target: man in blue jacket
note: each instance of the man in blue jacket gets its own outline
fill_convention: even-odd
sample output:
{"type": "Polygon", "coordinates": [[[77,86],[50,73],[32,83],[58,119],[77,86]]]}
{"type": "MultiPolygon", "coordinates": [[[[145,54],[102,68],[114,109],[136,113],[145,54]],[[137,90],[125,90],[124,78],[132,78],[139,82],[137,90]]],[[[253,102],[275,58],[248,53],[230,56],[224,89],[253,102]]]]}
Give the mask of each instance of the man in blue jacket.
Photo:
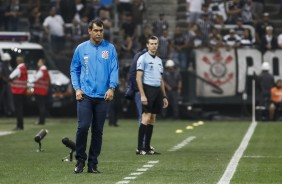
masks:
{"type": "Polygon", "coordinates": [[[77,173],[82,173],[87,159],[88,172],[96,174],[100,173],[97,168],[98,160],[101,151],[102,141],[103,129],[109,104],[108,101],[112,101],[114,96],[114,91],[118,84],[118,63],[116,50],[114,45],[104,40],[103,37],[104,30],[103,23],[100,19],[94,19],[89,23],[88,32],[91,39],[78,45],[74,53],[70,69],[72,84],[76,94],[77,105],[78,125],[76,136],[76,155],[75,155],[77,162],[74,172],[77,173]],[[88,132],[90,125],[92,134],[88,158],[86,152],[86,148],[88,132]]]}

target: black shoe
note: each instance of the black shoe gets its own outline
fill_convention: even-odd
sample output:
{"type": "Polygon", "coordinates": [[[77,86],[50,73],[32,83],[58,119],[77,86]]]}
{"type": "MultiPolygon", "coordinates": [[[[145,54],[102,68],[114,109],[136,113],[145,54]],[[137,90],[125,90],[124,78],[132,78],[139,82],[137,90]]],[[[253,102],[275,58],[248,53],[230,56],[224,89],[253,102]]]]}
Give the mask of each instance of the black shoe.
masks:
{"type": "Polygon", "coordinates": [[[88,168],[88,173],[98,174],[102,173],[96,168],[90,167],[92,168],[88,168]]]}
{"type": "Polygon", "coordinates": [[[141,150],[137,149],[136,150],[136,155],[146,155],[146,152],[145,151],[140,149],[141,150]]]}
{"type": "Polygon", "coordinates": [[[74,170],[74,173],[79,174],[77,173],[82,173],[84,169],[85,163],[80,161],[78,161],[74,170]]]}

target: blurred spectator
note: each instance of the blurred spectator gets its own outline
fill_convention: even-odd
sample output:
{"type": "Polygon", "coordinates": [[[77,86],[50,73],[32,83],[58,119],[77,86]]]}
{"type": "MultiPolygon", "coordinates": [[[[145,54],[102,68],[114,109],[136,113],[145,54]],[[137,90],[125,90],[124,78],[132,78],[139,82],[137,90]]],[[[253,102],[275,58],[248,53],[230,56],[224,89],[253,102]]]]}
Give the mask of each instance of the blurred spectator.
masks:
{"type": "Polygon", "coordinates": [[[225,9],[225,5],[224,1],[217,1],[215,2],[211,2],[209,5],[209,11],[211,11],[213,15],[213,20],[215,24],[224,25],[224,23],[227,19],[227,15],[225,9]]]}
{"type": "Polygon", "coordinates": [[[256,25],[256,40],[259,45],[261,41],[263,36],[265,35],[267,25],[268,26],[272,26],[274,29],[274,27],[270,21],[269,14],[270,13],[265,12],[263,15],[262,21],[259,21],[256,25]]]}
{"type": "Polygon", "coordinates": [[[2,58],[2,62],[0,62],[0,110],[3,109],[3,111],[4,115],[8,116],[12,116],[14,114],[15,110],[13,96],[11,92],[11,87],[9,81],[9,76],[12,72],[13,69],[12,69],[10,61],[11,61],[11,57],[10,54],[6,53],[3,53],[2,58]]]}
{"type": "Polygon", "coordinates": [[[209,19],[208,14],[209,13],[203,13],[200,19],[196,20],[198,21],[196,22],[200,29],[199,29],[201,32],[202,40],[204,45],[207,45],[208,41],[208,36],[211,31],[213,26],[213,22],[209,19]]]}
{"type": "Polygon", "coordinates": [[[115,90],[114,98],[113,100],[108,103],[110,103],[108,113],[108,122],[109,126],[117,127],[119,126],[118,124],[118,120],[122,104],[121,100],[122,98],[122,94],[118,86],[115,90]]]}
{"type": "Polygon", "coordinates": [[[104,27],[104,39],[110,42],[112,42],[111,34],[112,24],[113,26],[112,20],[110,16],[110,14],[109,10],[105,9],[101,9],[99,13],[100,16],[99,16],[102,21],[103,21],[104,27]]]}
{"type": "Polygon", "coordinates": [[[277,49],[277,39],[275,35],[273,33],[273,27],[271,26],[267,26],[266,29],[266,34],[262,37],[261,44],[261,50],[263,53],[267,51],[268,50],[273,50],[277,49]]]}
{"type": "Polygon", "coordinates": [[[29,22],[31,38],[31,41],[36,42],[40,42],[43,36],[43,29],[42,24],[44,19],[41,11],[40,6],[34,6],[31,11],[31,14],[29,16],[29,22]]]}
{"type": "Polygon", "coordinates": [[[279,49],[282,49],[282,33],[278,35],[277,40],[277,44],[279,49]]]}
{"type": "Polygon", "coordinates": [[[241,40],[240,36],[239,36],[236,34],[234,29],[230,29],[229,32],[229,34],[228,34],[223,37],[223,42],[224,40],[225,45],[228,50],[234,48],[238,48],[240,45],[240,40],[241,40]]]}
{"type": "Polygon", "coordinates": [[[98,3],[99,1],[99,6],[108,10],[108,11],[112,11],[113,1],[115,0],[99,0],[98,3]]]}
{"type": "Polygon", "coordinates": [[[172,49],[173,47],[172,57],[173,61],[177,64],[177,67],[179,67],[183,70],[186,70],[188,66],[187,59],[186,50],[188,45],[188,41],[186,36],[183,32],[180,27],[176,26],[174,34],[172,40],[172,49]]]}
{"type": "Polygon", "coordinates": [[[196,23],[196,22],[201,16],[202,10],[202,6],[205,2],[205,0],[186,0],[187,4],[188,21],[188,23],[191,27],[192,25],[192,24],[196,23]]]}
{"type": "Polygon", "coordinates": [[[243,23],[242,18],[239,17],[236,21],[236,27],[234,29],[236,34],[241,37],[243,36],[245,29],[243,26],[243,23]]]}
{"type": "Polygon", "coordinates": [[[59,2],[60,7],[59,11],[61,16],[62,16],[63,19],[66,24],[70,23],[71,24],[76,12],[76,7],[75,0],[60,0],[60,4],[59,2]]]}
{"type": "Polygon", "coordinates": [[[119,16],[120,21],[123,22],[124,18],[124,16],[128,13],[130,13],[131,15],[132,11],[132,4],[131,0],[117,0],[117,8],[119,16]]]}
{"type": "Polygon", "coordinates": [[[18,25],[19,19],[22,14],[21,6],[20,5],[19,0],[10,0],[10,2],[4,13],[4,19],[5,29],[8,31],[17,31],[18,29],[18,25]]]}
{"type": "Polygon", "coordinates": [[[64,27],[64,21],[61,15],[57,15],[56,12],[56,8],[54,7],[52,7],[49,14],[44,20],[43,25],[45,33],[48,35],[49,39],[49,46],[51,46],[50,50],[51,49],[54,52],[60,51],[63,49],[64,49],[65,38],[64,27]]]}
{"type": "Polygon", "coordinates": [[[282,105],[282,80],[280,79],[276,81],[275,86],[271,88],[271,103],[269,109],[269,116],[270,120],[276,120],[278,115],[278,111],[281,111],[282,105]]]}
{"type": "MultiPolygon", "coordinates": [[[[84,32],[82,27],[79,23],[77,19],[73,19],[72,24],[70,28],[68,33],[66,34],[66,38],[70,41],[72,50],[77,47],[77,45],[83,41],[84,40],[83,37],[85,33],[84,32]]],[[[88,36],[87,37],[88,39],[88,36]]]]}
{"type": "Polygon", "coordinates": [[[280,0],[280,14],[282,14],[282,0],[280,0]]]}
{"type": "Polygon", "coordinates": [[[163,61],[168,59],[171,58],[172,46],[172,40],[170,36],[169,35],[168,30],[163,30],[162,36],[159,37],[158,55],[163,61]]]}
{"type": "Polygon", "coordinates": [[[164,13],[160,13],[159,15],[159,19],[154,21],[152,24],[152,30],[154,35],[158,37],[160,37],[162,35],[162,31],[165,29],[168,29],[169,28],[169,24],[168,23],[166,19],[165,21],[165,17],[164,13]]]}
{"type": "Polygon", "coordinates": [[[168,108],[165,109],[164,108],[162,113],[163,117],[167,117],[168,116],[168,112],[172,112],[173,117],[174,119],[178,119],[179,117],[179,107],[178,103],[180,96],[181,98],[182,84],[182,80],[180,72],[176,67],[174,61],[172,60],[167,60],[165,64],[165,68],[167,68],[164,70],[163,79],[165,83],[166,93],[166,94],[169,101],[170,102],[168,108]]]}
{"type": "Polygon", "coordinates": [[[223,41],[222,35],[221,35],[216,27],[213,27],[211,33],[209,34],[208,41],[208,46],[211,50],[212,51],[217,51],[221,46],[222,48],[223,44],[222,39],[223,41]]]}
{"type": "Polygon", "coordinates": [[[137,34],[136,24],[134,23],[132,19],[132,15],[131,13],[127,13],[125,16],[125,20],[123,24],[121,26],[121,30],[122,36],[129,36],[134,40],[136,38],[137,34]]]}
{"type": "Polygon", "coordinates": [[[241,38],[240,43],[240,47],[245,48],[252,48],[254,46],[254,42],[251,34],[249,29],[245,29],[241,38]]]}
{"type": "Polygon", "coordinates": [[[74,18],[80,22],[81,21],[81,17],[85,14],[87,14],[86,8],[85,4],[83,0],[75,0],[75,13],[74,18]]]}
{"type": "Polygon", "coordinates": [[[122,59],[132,59],[135,53],[135,51],[133,45],[133,40],[130,36],[126,35],[122,41],[121,49],[122,55],[122,59]]]}
{"type": "Polygon", "coordinates": [[[252,4],[251,10],[253,17],[256,20],[254,21],[260,20],[262,15],[264,11],[264,5],[265,1],[263,0],[251,0],[253,1],[252,4]]]}
{"type": "Polygon", "coordinates": [[[252,0],[245,0],[245,1],[242,7],[241,11],[241,15],[243,23],[246,24],[253,25],[253,17],[251,9],[252,9],[252,0]]]}
{"type": "Polygon", "coordinates": [[[147,41],[147,40],[152,34],[151,28],[149,26],[145,26],[143,30],[143,32],[138,38],[138,49],[136,50],[140,51],[147,47],[146,45],[147,41]]]}
{"type": "Polygon", "coordinates": [[[225,6],[227,15],[227,19],[226,23],[229,24],[235,24],[237,19],[240,17],[241,17],[243,5],[243,2],[240,0],[226,0],[228,1],[223,1],[225,2],[225,6]]]}
{"type": "Polygon", "coordinates": [[[143,27],[143,21],[146,19],[145,14],[146,16],[146,11],[145,2],[142,0],[133,0],[132,5],[132,18],[134,23],[136,24],[137,28],[137,35],[140,36],[142,31],[141,31],[143,27]]]}

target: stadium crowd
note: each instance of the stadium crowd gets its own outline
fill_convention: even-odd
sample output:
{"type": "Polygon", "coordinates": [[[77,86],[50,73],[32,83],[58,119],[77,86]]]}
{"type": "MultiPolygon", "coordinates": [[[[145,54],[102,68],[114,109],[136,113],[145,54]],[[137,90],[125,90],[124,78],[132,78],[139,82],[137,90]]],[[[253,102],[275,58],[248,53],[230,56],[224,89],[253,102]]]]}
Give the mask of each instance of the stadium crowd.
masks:
{"type": "MultiPolygon", "coordinates": [[[[0,0],[0,31],[22,31],[19,23],[22,18],[26,18],[28,27],[31,37],[31,41],[41,43],[57,62],[58,66],[62,66],[68,69],[72,54],[77,45],[89,38],[87,30],[88,22],[96,17],[100,17],[104,21],[105,39],[115,44],[118,54],[120,66],[120,88],[121,92],[125,89],[130,63],[135,54],[146,47],[146,39],[151,35],[155,35],[159,37],[160,44],[158,50],[158,56],[162,59],[164,64],[168,60],[174,60],[176,69],[185,70],[192,65],[194,58],[194,49],[206,47],[213,51],[223,47],[227,49],[243,47],[246,48],[258,48],[262,52],[275,49],[282,48],[282,33],[275,32],[275,27],[270,20],[270,14],[264,11],[264,0],[186,0],[185,7],[187,21],[184,28],[177,23],[175,27],[171,27],[166,19],[166,12],[158,12],[159,18],[153,21],[147,14],[147,6],[148,2],[145,0],[33,0],[12,0],[6,1],[0,0]],[[65,65],[63,61],[69,61],[65,65]]],[[[279,12],[282,13],[282,7],[279,12]]]]}

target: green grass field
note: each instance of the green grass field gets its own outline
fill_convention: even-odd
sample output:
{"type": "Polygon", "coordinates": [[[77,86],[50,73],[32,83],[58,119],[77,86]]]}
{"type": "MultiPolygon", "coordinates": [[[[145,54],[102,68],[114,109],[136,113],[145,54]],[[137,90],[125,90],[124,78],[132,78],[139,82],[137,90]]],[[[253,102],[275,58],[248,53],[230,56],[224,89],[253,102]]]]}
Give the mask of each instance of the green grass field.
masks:
{"type": "MultiPolygon", "coordinates": [[[[73,173],[75,162],[62,162],[62,158],[68,155],[70,150],[63,145],[61,141],[63,137],[68,137],[75,141],[76,119],[72,118],[48,119],[45,126],[34,125],[36,118],[25,118],[25,130],[0,137],[0,184],[7,184],[78,184],[94,183],[103,184],[125,183],[148,184],[186,184],[195,183],[200,184],[205,183],[209,184],[217,183],[223,175],[227,166],[244,137],[249,127],[252,122],[221,122],[211,121],[199,126],[193,126],[193,121],[178,121],[160,120],[156,123],[152,140],[152,144],[162,155],[135,155],[138,125],[137,120],[119,120],[120,127],[116,128],[105,125],[102,152],[99,158],[99,169],[103,174],[95,175],[86,173],[78,174],[73,173]],[[36,152],[38,145],[34,140],[34,136],[43,128],[48,129],[48,134],[42,141],[43,152],[36,152]],[[186,126],[192,126],[195,128],[187,131],[186,126]],[[183,129],[182,133],[176,133],[176,129],[183,129]],[[146,171],[139,172],[141,168],[147,168],[146,171]]],[[[271,184],[282,183],[282,122],[258,122],[256,128],[231,180],[231,183],[242,184],[255,184],[262,183],[271,184]]],[[[0,132],[12,130],[15,126],[15,119],[0,118],[0,132]]]]}

